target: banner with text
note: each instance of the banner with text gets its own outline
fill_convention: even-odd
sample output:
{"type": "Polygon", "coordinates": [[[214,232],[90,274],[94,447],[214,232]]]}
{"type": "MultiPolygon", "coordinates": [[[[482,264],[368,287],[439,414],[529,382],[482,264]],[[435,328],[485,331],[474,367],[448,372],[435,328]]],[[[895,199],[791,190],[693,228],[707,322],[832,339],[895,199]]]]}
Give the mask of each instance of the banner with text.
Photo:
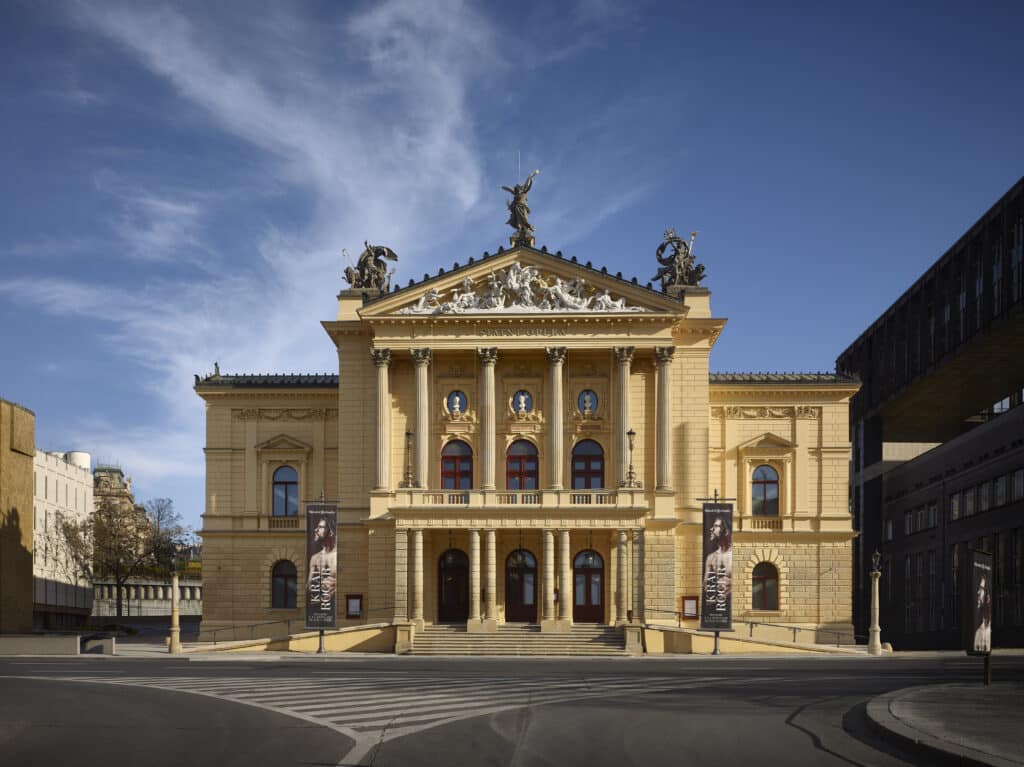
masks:
{"type": "Polygon", "coordinates": [[[967,637],[966,652],[971,655],[988,655],[991,651],[991,637],[993,578],[992,555],[983,551],[973,550],[970,559],[970,589],[967,597],[971,600],[971,608],[965,612],[971,622],[967,637]]]}
{"type": "Polygon", "coordinates": [[[334,628],[336,623],[336,593],[338,566],[337,545],[337,509],[335,504],[317,503],[307,503],[306,516],[307,520],[307,549],[308,565],[305,591],[306,615],[306,627],[310,629],[334,628]]]}
{"type": "Polygon", "coordinates": [[[733,508],[731,503],[703,503],[703,561],[702,568],[701,629],[712,630],[731,630],[731,586],[733,570],[732,553],[732,528],[733,508]]]}

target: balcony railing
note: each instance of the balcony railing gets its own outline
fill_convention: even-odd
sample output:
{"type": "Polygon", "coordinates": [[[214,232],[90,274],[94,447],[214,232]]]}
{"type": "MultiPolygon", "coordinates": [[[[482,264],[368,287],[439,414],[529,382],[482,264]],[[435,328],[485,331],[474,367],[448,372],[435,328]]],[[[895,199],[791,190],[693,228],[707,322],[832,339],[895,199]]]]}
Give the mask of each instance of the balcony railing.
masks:
{"type": "Polygon", "coordinates": [[[400,508],[430,508],[442,506],[465,506],[477,508],[526,507],[542,508],[595,507],[641,510],[649,508],[649,501],[642,489],[599,490],[587,491],[574,490],[486,491],[481,490],[451,491],[409,489],[396,490],[390,506],[400,508]]]}
{"type": "Polygon", "coordinates": [[[748,521],[751,530],[783,530],[782,519],[777,517],[751,517],[748,521]]]}

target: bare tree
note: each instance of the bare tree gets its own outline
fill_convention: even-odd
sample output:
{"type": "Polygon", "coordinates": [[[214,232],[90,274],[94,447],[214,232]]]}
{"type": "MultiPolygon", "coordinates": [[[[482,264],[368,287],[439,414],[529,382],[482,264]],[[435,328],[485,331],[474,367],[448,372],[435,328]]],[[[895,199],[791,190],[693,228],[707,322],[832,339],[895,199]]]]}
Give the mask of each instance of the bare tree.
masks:
{"type": "Polygon", "coordinates": [[[116,614],[121,617],[123,609],[122,589],[130,578],[155,570],[169,570],[178,545],[186,539],[189,532],[181,523],[180,515],[174,511],[172,500],[164,498],[152,500],[141,507],[115,497],[98,498],[94,512],[87,518],[79,522],[64,520],[59,524],[74,571],[93,582],[98,578],[107,576],[116,582],[116,614]]]}

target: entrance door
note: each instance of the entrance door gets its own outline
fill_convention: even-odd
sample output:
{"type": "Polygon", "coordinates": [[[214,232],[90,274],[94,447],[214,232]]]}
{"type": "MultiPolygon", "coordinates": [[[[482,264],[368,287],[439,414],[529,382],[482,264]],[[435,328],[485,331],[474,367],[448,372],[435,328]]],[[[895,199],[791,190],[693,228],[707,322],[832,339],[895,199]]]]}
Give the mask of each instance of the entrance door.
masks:
{"type": "Polygon", "coordinates": [[[469,563],[466,553],[457,549],[449,549],[442,554],[439,561],[438,582],[439,591],[438,598],[438,622],[464,622],[468,620],[469,610],[469,563]]]}
{"type": "Polygon", "coordinates": [[[505,622],[518,622],[537,623],[536,589],[537,575],[536,559],[529,551],[522,549],[511,552],[506,561],[505,606],[505,622]]]}
{"type": "Polygon", "coordinates": [[[604,579],[603,560],[597,552],[592,550],[583,550],[575,557],[573,567],[574,580],[573,599],[573,621],[577,623],[603,623],[605,619],[603,598],[604,590],[604,579]]]}

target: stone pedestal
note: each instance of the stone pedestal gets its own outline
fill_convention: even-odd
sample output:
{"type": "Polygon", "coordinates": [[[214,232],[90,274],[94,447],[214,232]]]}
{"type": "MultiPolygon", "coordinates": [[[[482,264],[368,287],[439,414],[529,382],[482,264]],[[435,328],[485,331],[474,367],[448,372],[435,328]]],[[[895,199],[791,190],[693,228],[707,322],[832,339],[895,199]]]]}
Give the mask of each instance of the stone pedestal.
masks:
{"type": "Polygon", "coordinates": [[[625,644],[625,649],[628,654],[634,656],[643,655],[642,636],[640,625],[628,624],[624,626],[625,644]]]}
{"type": "Polygon", "coordinates": [[[415,626],[410,622],[404,622],[400,623],[396,623],[395,654],[407,654],[412,651],[415,633],[415,626]]]}

